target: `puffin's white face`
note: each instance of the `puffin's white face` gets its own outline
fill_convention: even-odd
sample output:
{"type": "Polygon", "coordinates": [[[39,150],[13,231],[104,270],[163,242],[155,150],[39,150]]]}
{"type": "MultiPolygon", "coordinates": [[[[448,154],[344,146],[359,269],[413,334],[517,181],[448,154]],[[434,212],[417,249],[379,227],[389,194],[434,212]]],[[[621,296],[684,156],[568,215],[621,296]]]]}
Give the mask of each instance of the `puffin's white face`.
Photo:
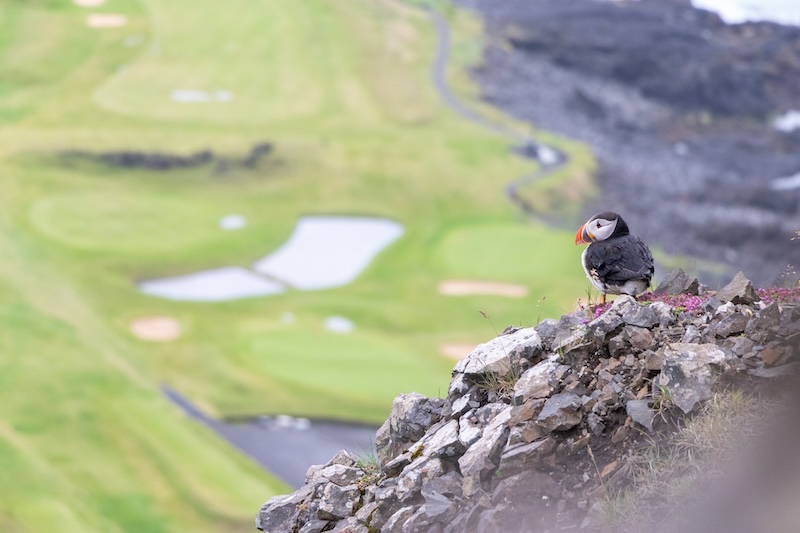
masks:
{"type": "Polygon", "coordinates": [[[603,218],[595,218],[586,223],[585,228],[586,233],[592,241],[602,241],[608,239],[613,233],[617,225],[617,219],[608,220],[603,218]]]}

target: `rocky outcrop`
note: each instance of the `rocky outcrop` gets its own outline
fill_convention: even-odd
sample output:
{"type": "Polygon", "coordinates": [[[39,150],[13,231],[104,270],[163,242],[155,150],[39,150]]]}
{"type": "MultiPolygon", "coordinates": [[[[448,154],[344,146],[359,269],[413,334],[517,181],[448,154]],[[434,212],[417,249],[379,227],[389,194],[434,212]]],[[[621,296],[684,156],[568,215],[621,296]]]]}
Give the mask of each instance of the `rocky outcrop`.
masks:
{"type": "Polygon", "coordinates": [[[512,533],[591,527],[591,510],[606,489],[626,483],[626,458],[649,442],[651,433],[666,429],[664,412],[690,415],[711,396],[716,387],[732,378],[772,379],[791,373],[800,354],[800,309],[795,303],[761,302],[749,281],[740,276],[716,293],[677,273],[672,287],[693,289],[696,295],[670,294],[669,288],[638,301],[623,295],[605,308],[586,309],[527,328],[512,328],[478,348],[455,366],[446,399],[411,394],[399,395],[377,437],[378,459],[369,465],[342,451],[327,464],[309,468],[305,486],[291,495],[274,497],[264,504],[255,521],[258,528],[271,533],[372,532],[432,533],[502,531],[512,533]]]}

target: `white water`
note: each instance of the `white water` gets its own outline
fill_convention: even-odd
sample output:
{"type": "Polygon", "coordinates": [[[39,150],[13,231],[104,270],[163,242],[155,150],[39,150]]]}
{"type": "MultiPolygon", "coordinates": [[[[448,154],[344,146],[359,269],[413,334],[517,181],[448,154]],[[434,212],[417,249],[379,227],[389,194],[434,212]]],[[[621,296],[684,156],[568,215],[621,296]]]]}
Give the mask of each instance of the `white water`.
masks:
{"type": "Polygon", "coordinates": [[[692,4],[698,8],[716,12],[726,23],[733,24],[751,21],[769,21],[787,25],[800,25],[800,0],[692,0],[692,4]]]}
{"type": "Polygon", "coordinates": [[[246,269],[239,267],[225,267],[217,269],[204,271],[186,275],[141,282],[139,286],[140,290],[147,294],[171,300],[186,301],[223,301],[242,298],[277,294],[286,291],[285,287],[279,283],[264,278],[246,269]]]}
{"type": "Polygon", "coordinates": [[[370,263],[377,254],[401,236],[405,230],[401,225],[391,220],[361,217],[338,217],[314,216],[301,219],[287,242],[276,251],[253,265],[255,270],[302,290],[316,290],[342,286],[352,282],[370,263]]]}
{"type": "MultiPolygon", "coordinates": [[[[279,294],[291,287],[303,290],[318,290],[341,286],[353,282],[379,253],[404,233],[403,226],[393,221],[379,218],[326,216],[322,217],[305,217],[299,221],[288,241],[274,252],[255,263],[252,271],[241,267],[226,267],[184,275],[141,282],[138,286],[143,293],[172,300],[189,301],[222,301],[279,294]]],[[[237,214],[222,218],[219,225],[226,230],[236,229],[247,222],[237,214]]],[[[351,331],[354,325],[342,317],[332,317],[332,324],[325,324],[329,329],[344,332],[351,331]]]]}

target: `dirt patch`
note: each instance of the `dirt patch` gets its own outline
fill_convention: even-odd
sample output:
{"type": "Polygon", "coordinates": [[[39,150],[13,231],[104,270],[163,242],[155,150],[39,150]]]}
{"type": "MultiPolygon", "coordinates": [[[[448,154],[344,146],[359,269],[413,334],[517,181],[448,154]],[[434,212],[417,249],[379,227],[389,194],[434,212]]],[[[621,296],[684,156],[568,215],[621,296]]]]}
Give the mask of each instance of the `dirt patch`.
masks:
{"type": "Polygon", "coordinates": [[[133,335],[140,339],[155,342],[167,342],[177,339],[181,334],[181,329],[180,325],[176,319],[168,316],[152,316],[150,317],[144,317],[133,320],[130,324],[130,330],[133,335]]]}
{"type": "Polygon", "coordinates": [[[121,27],[127,25],[127,18],[125,15],[117,14],[94,14],[87,17],[87,26],[95,28],[106,28],[121,27]]]}
{"type": "Polygon", "coordinates": [[[439,346],[439,352],[446,357],[456,360],[460,360],[468,356],[475,348],[477,344],[471,343],[444,343],[439,346]]]}
{"type": "Polygon", "coordinates": [[[522,285],[509,283],[472,280],[446,280],[439,283],[438,288],[438,292],[443,295],[452,296],[483,295],[488,295],[503,296],[513,298],[521,298],[528,295],[528,288],[522,285]]]}
{"type": "Polygon", "coordinates": [[[74,4],[81,7],[96,7],[100,6],[104,4],[106,0],[73,0],[74,4]]]}

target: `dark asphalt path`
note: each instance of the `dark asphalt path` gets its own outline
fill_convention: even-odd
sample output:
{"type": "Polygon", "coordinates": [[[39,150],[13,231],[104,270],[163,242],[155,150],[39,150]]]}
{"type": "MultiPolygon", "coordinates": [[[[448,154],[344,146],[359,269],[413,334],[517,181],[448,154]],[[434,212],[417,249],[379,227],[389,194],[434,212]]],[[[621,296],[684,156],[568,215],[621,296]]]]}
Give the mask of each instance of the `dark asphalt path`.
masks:
{"type": "Polygon", "coordinates": [[[437,33],[437,52],[432,68],[432,83],[444,103],[465,119],[514,142],[513,151],[523,157],[536,160],[540,165],[537,171],[515,178],[505,186],[506,196],[526,214],[536,214],[533,208],[520,193],[520,189],[544,178],[560,168],[568,162],[568,157],[558,149],[542,144],[530,137],[519,134],[484,116],[458,99],[447,83],[446,72],[449,61],[451,44],[449,27],[445,18],[431,6],[425,8],[437,33]]]}

